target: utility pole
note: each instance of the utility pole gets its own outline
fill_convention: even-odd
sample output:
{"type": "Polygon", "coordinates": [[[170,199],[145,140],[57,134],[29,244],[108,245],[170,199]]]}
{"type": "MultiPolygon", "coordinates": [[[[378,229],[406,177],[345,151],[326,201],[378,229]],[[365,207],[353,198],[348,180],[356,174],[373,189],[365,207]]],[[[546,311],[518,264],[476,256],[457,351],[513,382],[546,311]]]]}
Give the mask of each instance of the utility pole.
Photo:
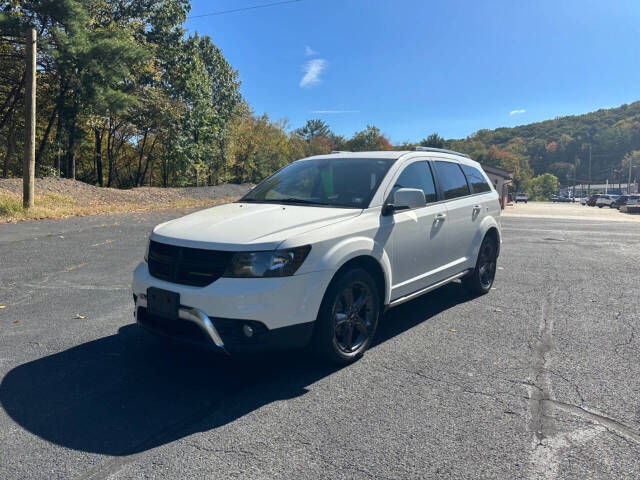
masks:
{"type": "Polygon", "coordinates": [[[632,155],[629,155],[629,167],[628,180],[627,193],[630,194],[631,194],[631,186],[632,166],[632,162],[633,158],[632,155]]]}
{"type": "Polygon", "coordinates": [[[574,158],[574,162],[573,179],[573,183],[572,198],[574,201],[575,203],[576,182],[577,159],[577,155],[575,155],[574,158]]]}
{"type": "Polygon", "coordinates": [[[36,66],[37,36],[35,28],[31,28],[26,35],[26,45],[25,96],[25,138],[23,172],[23,207],[26,209],[34,207],[35,158],[36,122],[36,66]]]}
{"type": "Polygon", "coordinates": [[[589,145],[589,181],[588,194],[590,197],[591,187],[591,162],[592,154],[591,156],[592,149],[591,142],[589,145]]]}

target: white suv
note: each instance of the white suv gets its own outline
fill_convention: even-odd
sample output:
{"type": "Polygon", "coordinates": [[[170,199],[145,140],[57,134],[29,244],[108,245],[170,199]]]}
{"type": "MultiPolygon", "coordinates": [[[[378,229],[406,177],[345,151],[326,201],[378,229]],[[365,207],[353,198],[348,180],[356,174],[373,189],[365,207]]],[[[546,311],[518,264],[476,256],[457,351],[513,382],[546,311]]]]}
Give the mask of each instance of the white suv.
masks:
{"type": "Polygon", "coordinates": [[[152,332],[230,352],[311,346],[333,361],[345,364],[358,358],[372,343],[379,319],[386,308],[393,307],[457,279],[477,294],[487,293],[492,287],[501,240],[498,218],[500,214],[499,196],[478,163],[459,153],[435,149],[410,152],[377,152],[341,153],[312,157],[294,162],[261,182],[239,201],[211,208],[159,225],[152,231],[145,260],[135,270],[132,284],[137,322],[152,332]]]}
{"type": "Polygon", "coordinates": [[[618,195],[599,195],[596,204],[597,207],[602,208],[605,206],[610,206],[610,208],[612,204],[618,197],[618,195]]]}

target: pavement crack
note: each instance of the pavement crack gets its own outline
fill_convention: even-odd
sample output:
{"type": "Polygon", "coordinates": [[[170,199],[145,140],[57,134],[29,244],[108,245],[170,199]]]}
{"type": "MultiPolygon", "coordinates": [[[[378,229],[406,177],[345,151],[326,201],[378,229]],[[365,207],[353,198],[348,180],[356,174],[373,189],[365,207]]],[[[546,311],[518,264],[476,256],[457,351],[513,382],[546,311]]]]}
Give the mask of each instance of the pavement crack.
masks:
{"type": "Polygon", "coordinates": [[[547,368],[547,371],[553,375],[561,379],[572,387],[580,400],[580,404],[584,404],[584,398],[577,384],[568,378],[553,369],[547,368]]]}
{"type": "Polygon", "coordinates": [[[507,403],[498,396],[507,396],[520,399],[528,399],[528,397],[514,392],[506,391],[485,391],[471,388],[468,386],[458,382],[441,378],[432,377],[420,371],[412,370],[399,370],[386,366],[381,367],[394,372],[401,371],[430,381],[436,383],[444,384],[452,387],[456,387],[460,391],[468,394],[485,396],[503,405],[507,403]]]}
{"type": "Polygon", "coordinates": [[[586,407],[547,398],[542,400],[543,403],[547,403],[556,408],[588,421],[602,426],[611,432],[640,444],[640,432],[602,413],[593,410],[586,407]]]}
{"type": "Polygon", "coordinates": [[[551,383],[548,374],[548,354],[553,348],[554,343],[553,338],[554,319],[553,314],[553,292],[550,292],[545,298],[544,302],[541,309],[541,316],[539,332],[536,342],[532,345],[533,357],[533,379],[528,379],[527,384],[529,393],[528,397],[530,413],[529,430],[534,433],[535,438],[539,445],[545,436],[543,419],[545,415],[543,399],[551,396],[551,383]]]}

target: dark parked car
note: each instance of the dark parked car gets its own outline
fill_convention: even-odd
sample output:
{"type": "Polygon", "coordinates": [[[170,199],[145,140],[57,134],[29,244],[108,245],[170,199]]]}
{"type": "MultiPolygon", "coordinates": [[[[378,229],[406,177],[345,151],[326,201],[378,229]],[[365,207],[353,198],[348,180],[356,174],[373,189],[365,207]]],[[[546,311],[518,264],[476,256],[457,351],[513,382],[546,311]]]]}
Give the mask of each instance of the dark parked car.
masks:
{"type": "Polygon", "coordinates": [[[615,208],[619,209],[621,205],[627,204],[626,203],[629,197],[626,195],[622,195],[614,199],[614,200],[610,205],[611,208],[615,208]]]}
{"type": "Polygon", "coordinates": [[[586,204],[588,206],[594,207],[596,205],[597,199],[601,196],[598,194],[593,194],[595,195],[591,195],[587,201],[586,204]]]}
{"type": "Polygon", "coordinates": [[[623,205],[627,205],[630,199],[631,200],[636,200],[640,198],[640,195],[622,195],[616,199],[610,206],[614,208],[620,209],[623,205]]]}

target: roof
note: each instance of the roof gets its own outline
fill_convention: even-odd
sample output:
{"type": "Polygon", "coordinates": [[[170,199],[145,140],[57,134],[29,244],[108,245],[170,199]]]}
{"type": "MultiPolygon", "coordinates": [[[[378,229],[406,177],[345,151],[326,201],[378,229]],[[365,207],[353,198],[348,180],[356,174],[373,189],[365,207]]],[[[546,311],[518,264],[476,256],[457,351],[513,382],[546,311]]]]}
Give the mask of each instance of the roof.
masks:
{"type": "Polygon", "coordinates": [[[481,165],[483,169],[486,173],[490,173],[495,175],[500,176],[506,179],[511,179],[511,173],[507,171],[494,166],[490,166],[481,164],[481,165]]]}
{"type": "Polygon", "coordinates": [[[301,160],[316,159],[354,158],[383,159],[396,160],[406,155],[411,154],[415,155],[433,153],[440,153],[470,160],[472,160],[468,155],[461,153],[448,150],[431,148],[424,148],[420,150],[382,151],[369,151],[355,152],[337,151],[334,153],[309,157],[301,160]]]}
{"type": "Polygon", "coordinates": [[[408,153],[411,153],[408,151],[365,151],[363,152],[342,152],[308,157],[305,159],[323,159],[346,158],[359,158],[382,159],[391,159],[395,160],[408,153]]]}

